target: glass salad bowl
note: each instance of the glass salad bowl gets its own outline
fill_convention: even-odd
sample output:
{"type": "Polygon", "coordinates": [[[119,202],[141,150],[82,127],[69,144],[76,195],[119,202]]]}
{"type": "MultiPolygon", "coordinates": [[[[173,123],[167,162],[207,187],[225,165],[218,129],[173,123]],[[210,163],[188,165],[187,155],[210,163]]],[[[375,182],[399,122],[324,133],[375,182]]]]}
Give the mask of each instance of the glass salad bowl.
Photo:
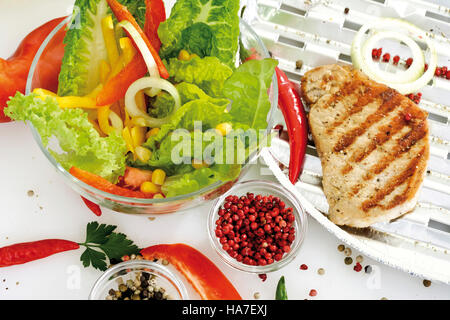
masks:
{"type": "MultiPolygon", "coordinates": [[[[259,154],[259,150],[253,151],[247,158],[243,164],[239,176],[233,181],[218,181],[213,184],[191,193],[178,196],[159,199],[153,199],[131,198],[108,193],[95,188],[81,181],[74,177],[55,160],[47,147],[43,145],[41,138],[35,127],[30,124],[32,133],[41,150],[69,186],[83,197],[92,201],[100,205],[118,212],[137,214],[153,214],[172,213],[181,210],[191,208],[203,203],[206,200],[211,200],[216,198],[224,193],[232,187],[248,170],[251,164],[255,162],[259,154]]],[[[47,54],[55,41],[61,41],[60,36],[61,32],[57,33],[71,20],[69,16],[54,29],[40,47],[35,57],[31,66],[27,81],[26,90],[25,94],[29,94],[36,88],[42,88],[52,90],[45,82],[45,70],[42,65],[44,63],[42,58],[47,54]]],[[[242,20],[240,22],[240,47],[241,53],[247,50],[258,55],[262,58],[269,58],[270,54],[258,36],[246,22],[242,20]]],[[[269,95],[271,107],[267,117],[268,124],[265,135],[269,135],[273,126],[274,113],[277,107],[278,93],[276,75],[274,74],[269,91],[269,95]]]]}

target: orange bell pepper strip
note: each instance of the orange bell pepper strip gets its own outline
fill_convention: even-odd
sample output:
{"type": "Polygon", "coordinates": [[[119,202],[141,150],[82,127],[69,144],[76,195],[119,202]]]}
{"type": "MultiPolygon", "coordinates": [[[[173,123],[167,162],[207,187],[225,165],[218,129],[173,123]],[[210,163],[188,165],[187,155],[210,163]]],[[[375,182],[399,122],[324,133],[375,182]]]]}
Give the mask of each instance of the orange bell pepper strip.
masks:
{"type": "Polygon", "coordinates": [[[184,275],[188,281],[199,294],[203,300],[242,300],[242,298],[230,281],[225,276],[207,257],[197,250],[185,244],[162,244],[148,247],[140,251],[142,255],[146,260],[160,259],[164,259],[168,261],[180,272],[184,275]]]}
{"type": "Polygon", "coordinates": [[[147,36],[142,30],[131,13],[127,9],[126,7],[121,4],[116,0],[107,0],[108,4],[118,20],[121,21],[127,20],[135,27],[146,44],[155,61],[159,71],[161,77],[165,79],[169,77],[168,71],[163,63],[156,50],[152,45],[147,36]]]}
{"type": "Polygon", "coordinates": [[[76,178],[93,187],[102,191],[116,195],[125,197],[138,198],[151,198],[153,194],[148,194],[138,191],[134,191],[124,188],[118,186],[99,176],[73,166],[70,170],[70,174],[76,178]]]}
{"type": "Polygon", "coordinates": [[[137,80],[145,76],[148,70],[146,65],[141,55],[138,52],[133,58],[131,62],[127,65],[115,76],[110,79],[104,86],[97,96],[96,101],[97,106],[103,106],[112,104],[118,101],[124,97],[130,85],[137,80]]]}
{"type": "Polygon", "coordinates": [[[155,50],[159,51],[161,44],[157,31],[160,23],[166,20],[166,15],[164,3],[162,0],[146,0],[146,20],[145,22],[144,31],[150,41],[155,49],[155,50]]]}

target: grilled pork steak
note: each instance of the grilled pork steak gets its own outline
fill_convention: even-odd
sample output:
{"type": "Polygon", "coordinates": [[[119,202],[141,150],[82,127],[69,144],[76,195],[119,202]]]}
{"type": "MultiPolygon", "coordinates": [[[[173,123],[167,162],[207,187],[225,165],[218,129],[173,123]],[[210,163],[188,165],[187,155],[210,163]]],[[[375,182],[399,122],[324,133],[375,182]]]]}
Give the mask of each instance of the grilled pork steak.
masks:
{"type": "Polygon", "coordinates": [[[394,219],[412,210],[416,204],[418,191],[423,181],[429,153],[427,114],[405,96],[384,85],[374,82],[357,70],[336,65],[326,65],[311,70],[304,75],[301,86],[303,97],[310,107],[309,122],[312,133],[322,165],[323,173],[323,188],[329,204],[329,217],[335,224],[356,227],[366,227],[374,223],[394,219]]]}

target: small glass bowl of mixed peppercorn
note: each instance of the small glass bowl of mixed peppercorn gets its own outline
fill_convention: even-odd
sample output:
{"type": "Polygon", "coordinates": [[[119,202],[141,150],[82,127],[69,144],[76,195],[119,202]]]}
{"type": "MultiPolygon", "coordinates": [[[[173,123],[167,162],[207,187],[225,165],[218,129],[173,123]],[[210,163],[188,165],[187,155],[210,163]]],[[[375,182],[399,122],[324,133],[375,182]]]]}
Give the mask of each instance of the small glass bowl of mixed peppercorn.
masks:
{"type": "Polygon", "coordinates": [[[254,273],[265,273],[275,271],[286,265],[295,258],[304,239],[307,228],[307,217],[300,203],[291,192],[280,185],[268,180],[250,180],[235,185],[215,202],[210,212],[208,222],[209,237],[214,248],[226,263],[239,270],[254,273]]]}
{"type": "Polygon", "coordinates": [[[184,285],[167,267],[156,262],[145,260],[131,260],[119,263],[109,268],[96,282],[89,296],[89,300],[184,300],[188,299],[188,294],[184,285]]]}

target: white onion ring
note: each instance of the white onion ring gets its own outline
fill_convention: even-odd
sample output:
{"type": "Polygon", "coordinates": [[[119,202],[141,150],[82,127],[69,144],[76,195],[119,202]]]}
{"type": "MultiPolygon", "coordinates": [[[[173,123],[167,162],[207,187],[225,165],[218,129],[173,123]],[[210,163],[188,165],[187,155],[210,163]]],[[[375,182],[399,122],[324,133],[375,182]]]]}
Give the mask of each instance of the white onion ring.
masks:
{"type": "Polygon", "coordinates": [[[178,92],[174,85],[168,81],[164,79],[160,78],[149,77],[145,77],[135,81],[128,89],[125,96],[125,106],[128,113],[131,117],[142,117],[145,121],[147,126],[154,128],[155,127],[160,127],[164,124],[169,122],[171,117],[169,116],[162,118],[155,118],[151,117],[146,113],[140,109],[138,107],[135,100],[136,95],[138,92],[147,88],[154,88],[161,89],[168,92],[175,100],[175,112],[181,105],[181,100],[178,92]]]}

